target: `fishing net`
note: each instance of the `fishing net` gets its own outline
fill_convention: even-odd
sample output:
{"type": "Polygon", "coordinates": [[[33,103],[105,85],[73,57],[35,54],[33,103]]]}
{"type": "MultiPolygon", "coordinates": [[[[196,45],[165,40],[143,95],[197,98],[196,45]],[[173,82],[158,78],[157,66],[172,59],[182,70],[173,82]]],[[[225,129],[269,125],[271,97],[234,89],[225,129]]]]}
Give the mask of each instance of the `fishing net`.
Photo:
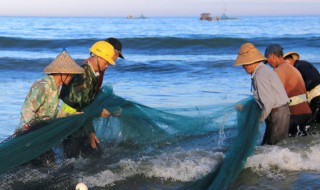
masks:
{"type": "Polygon", "coordinates": [[[100,140],[112,141],[118,144],[129,148],[135,146],[135,151],[144,151],[146,147],[159,148],[178,143],[189,137],[215,132],[220,134],[222,129],[235,129],[238,133],[222,164],[213,172],[209,173],[207,177],[202,178],[192,186],[196,188],[201,189],[220,187],[222,189],[230,185],[240,172],[247,158],[252,151],[256,142],[258,121],[260,112],[259,109],[252,99],[245,100],[240,104],[244,105],[242,111],[236,112],[234,105],[223,106],[220,110],[208,115],[185,116],[171,113],[148,107],[144,105],[125,99],[114,94],[111,86],[104,86],[102,90],[91,104],[86,107],[83,114],[76,115],[38,123],[36,129],[27,133],[8,139],[0,144],[0,184],[1,189],[8,189],[8,187],[15,189],[39,189],[46,188],[59,189],[59,186],[66,188],[66,187],[75,185],[77,176],[74,176],[72,165],[72,161],[63,158],[63,153],[60,153],[60,157],[52,167],[40,169],[27,164],[32,160],[55,147],[61,147],[61,143],[64,139],[78,131],[84,124],[90,121],[94,121],[96,133],[100,140]],[[98,119],[104,107],[108,109],[112,116],[105,119],[98,119]]]}
{"type": "MultiPolygon", "coordinates": [[[[207,175],[189,186],[187,189],[208,189],[212,190],[217,189],[227,189],[233,183],[240,173],[244,166],[248,157],[253,153],[259,134],[259,120],[261,112],[259,107],[256,102],[252,99],[246,99],[238,104],[243,105],[242,109],[238,113],[237,122],[238,130],[238,134],[235,139],[231,147],[227,153],[223,161],[220,165],[207,175]]],[[[183,188],[186,189],[186,187],[183,188]]]]}

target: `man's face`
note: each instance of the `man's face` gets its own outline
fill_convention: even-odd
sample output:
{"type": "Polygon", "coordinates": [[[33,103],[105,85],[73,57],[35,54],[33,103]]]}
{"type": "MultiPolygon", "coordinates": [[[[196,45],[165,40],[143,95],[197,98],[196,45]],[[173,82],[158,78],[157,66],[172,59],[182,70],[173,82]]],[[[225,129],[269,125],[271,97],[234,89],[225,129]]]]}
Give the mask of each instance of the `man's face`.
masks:
{"type": "Polygon", "coordinates": [[[109,62],[99,57],[98,59],[99,59],[98,63],[101,70],[102,71],[106,70],[108,68],[109,64],[109,62]]]}
{"type": "Polygon", "coordinates": [[[268,54],[267,60],[270,65],[274,68],[278,67],[277,66],[277,58],[276,60],[277,56],[276,58],[275,54],[270,54],[269,56],[268,54]]]}
{"type": "Polygon", "coordinates": [[[120,54],[118,50],[115,50],[115,53],[112,59],[115,61],[116,61],[120,54]]]}
{"type": "Polygon", "coordinates": [[[63,82],[64,85],[68,85],[73,77],[75,75],[71,74],[62,74],[62,78],[63,82]]]}
{"type": "Polygon", "coordinates": [[[255,68],[254,65],[255,64],[251,64],[249,65],[243,65],[243,67],[248,74],[252,74],[253,73],[255,68]]]}

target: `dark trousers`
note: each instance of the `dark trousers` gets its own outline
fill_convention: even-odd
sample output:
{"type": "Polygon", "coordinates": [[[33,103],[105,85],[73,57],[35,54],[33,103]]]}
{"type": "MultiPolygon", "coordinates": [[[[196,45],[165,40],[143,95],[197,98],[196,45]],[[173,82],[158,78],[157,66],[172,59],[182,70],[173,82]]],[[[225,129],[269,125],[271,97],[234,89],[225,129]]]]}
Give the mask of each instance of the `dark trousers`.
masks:
{"type": "Polygon", "coordinates": [[[271,113],[268,116],[265,121],[266,123],[266,128],[264,136],[262,143],[262,145],[266,144],[273,145],[286,138],[287,138],[288,134],[290,117],[290,110],[288,104],[272,109],[271,113]]]}
{"type": "Polygon", "coordinates": [[[312,111],[313,117],[313,122],[320,122],[320,96],[316,96],[318,97],[314,97],[311,101],[310,104],[309,104],[312,111]]]}
{"type": "Polygon", "coordinates": [[[312,114],[304,114],[300,115],[291,115],[290,117],[289,134],[290,137],[302,136],[306,136],[307,134],[307,129],[309,126],[312,119],[312,114]]]}
{"type": "Polygon", "coordinates": [[[103,154],[102,153],[101,149],[98,143],[97,145],[97,149],[93,149],[91,146],[90,138],[90,134],[85,127],[82,127],[75,134],[70,136],[62,142],[64,150],[64,156],[67,158],[78,158],[79,156],[86,157],[99,157],[103,154]]]}
{"type": "Polygon", "coordinates": [[[54,163],[55,161],[55,155],[52,149],[50,149],[50,150],[46,152],[38,157],[30,161],[32,165],[37,166],[48,166],[54,163]]]}

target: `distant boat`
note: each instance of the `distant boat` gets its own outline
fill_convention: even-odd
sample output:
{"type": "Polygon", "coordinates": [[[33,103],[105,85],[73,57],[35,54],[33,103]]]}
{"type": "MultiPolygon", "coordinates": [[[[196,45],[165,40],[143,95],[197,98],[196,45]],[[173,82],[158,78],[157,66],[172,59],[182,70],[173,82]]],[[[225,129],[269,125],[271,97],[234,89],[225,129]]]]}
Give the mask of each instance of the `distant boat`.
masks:
{"type": "Polygon", "coordinates": [[[138,19],[148,19],[148,17],[145,17],[142,13],[139,18],[138,16],[138,19]]]}
{"type": "Polygon", "coordinates": [[[203,20],[212,21],[213,18],[210,16],[210,13],[201,13],[200,18],[200,20],[203,20]]]}
{"type": "Polygon", "coordinates": [[[133,19],[135,18],[131,15],[129,15],[128,14],[127,19],[133,19]]]}
{"type": "Polygon", "coordinates": [[[142,13],[139,17],[135,17],[131,15],[127,16],[127,19],[148,19],[148,17],[145,17],[142,13]]]}
{"type": "Polygon", "coordinates": [[[219,17],[221,21],[222,20],[235,20],[239,18],[232,17],[228,17],[225,12],[219,17]]]}
{"type": "Polygon", "coordinates": [[[235,20],[239,18],[232,17],[228,17],[224,11],[221,16],[214,17],[210,16],[212,14],[208,13],[201,13],[200,18],[200,20],[205,20],[209,21],[216,20],[214,21],[225,20],[235,20]]]}

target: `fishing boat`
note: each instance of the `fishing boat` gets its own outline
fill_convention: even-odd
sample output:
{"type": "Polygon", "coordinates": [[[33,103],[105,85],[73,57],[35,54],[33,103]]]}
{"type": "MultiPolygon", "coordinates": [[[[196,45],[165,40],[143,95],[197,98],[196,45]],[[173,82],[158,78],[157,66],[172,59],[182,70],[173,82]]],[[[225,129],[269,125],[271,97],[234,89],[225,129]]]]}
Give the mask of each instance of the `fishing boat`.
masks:
{"type": "Polygon", "coordinates": [[[147,17],[142,14],[138,17],[136,17],[132,15],[128,15],[127,18],[128,19],[148,19],[148,17],[147,17]]]}
{"type": "Polygon", "coordinates": [[[210,13],[201,13],[200,18],[200,20],[203,20],[212,21],[212,16],[211,18],[210,13]]]}
{"type": "Polygon", "coordinates": [[[148,17],[145,17],[142,13],[139,18],[138,16],[138,19],[148,19],[148,17]]]}
{"type": "Polygon", "coordinates": [[[127,19],[133,19],[135,18],[131,15],[129,15],[128,14],[127,19]]]}
{"type": "Polygon", "coordinates": [[[221,16],[212,17],[211,14],[212,13],[201,13],[200,18],[200,20],[214,21],[227,20],[235,20],[240,18],[232,17],[227,16],[226,11],[225,9],[224,11],[221,15],[221,16]]]}
{"type": "Polygon", "coordinates": [[[220,17],[218,17],[220,21],[221,20],[236,20],[240,18],[232,17],[228,17],[224,11],[220,17]]]}

